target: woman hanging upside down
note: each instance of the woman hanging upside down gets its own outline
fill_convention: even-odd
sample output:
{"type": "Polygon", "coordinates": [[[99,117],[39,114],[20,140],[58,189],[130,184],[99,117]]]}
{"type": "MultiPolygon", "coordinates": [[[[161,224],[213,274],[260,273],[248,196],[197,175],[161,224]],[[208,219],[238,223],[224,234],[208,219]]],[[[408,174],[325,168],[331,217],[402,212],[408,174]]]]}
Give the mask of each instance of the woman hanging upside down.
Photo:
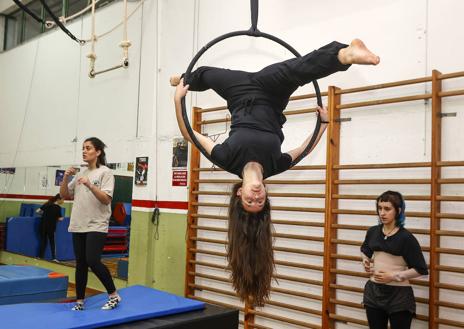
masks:
{"type": "MultiPolygon", "coordinates": [[[[272,231],[270,213],[270,204],[263,180],[289,169],[293,161],[300,155],[311,140],[311,135],[298,147],[282,154],[281,145],[284,139],[282,127],[286,120],[283,112],[289,101],[290,96],[298,87],[329,75],[338,71],[345,71],[353,64],[377,65],[380,59],[367,48],[361,40],[355,39],[349,45],[333,42],[304,56],[273,64],[255,73],[211,67],[200,67],[193,72],[185,85],[181,76],[171,77],[171,85],[176,86],[175,100],[176,116],[183,137],[192,142],[185,125],[182,115],[181,99],[186,95],[188,90],[201,91],[212,89],[227,101],[227,105],[231,115],[231,130],[227,139],[221,145],[194,131],[194,135],[216,164],[231,173],[238,175],[243,181],[233,186],[229,209],[228,260],[232,270],[232,280],[234,288],[243,300],[250,298],[255,305],[262,305],[269,296],[274,266],[272,246],[272,231]]],[[[329,121],[327,109],[318,107],[317,111],[321,118],[321,127],[313,147],[317,144],[325,130],[329,121]]]]}

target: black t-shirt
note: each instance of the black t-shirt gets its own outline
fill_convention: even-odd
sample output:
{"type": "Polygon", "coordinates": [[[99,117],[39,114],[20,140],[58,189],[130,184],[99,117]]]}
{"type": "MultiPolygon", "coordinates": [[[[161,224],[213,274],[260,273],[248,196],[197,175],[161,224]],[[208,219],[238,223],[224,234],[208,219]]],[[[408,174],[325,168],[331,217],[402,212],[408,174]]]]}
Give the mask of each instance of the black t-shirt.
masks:
{"type": "Polygon", "coordinates": [[[385,239],[385,236],[382,231],[382,224],[369,228],[366,234],[366,238],[361,247],[361,251],[370,259],[375,251],[382,251],[397,256],[402,256],[409,268],[414,268],[420,275],[427,275],[428,271],[426,263],[420,246],[416,238],[405,228],[401,227],[397,233],[385,239]]]}
{"type": "Polygon", "coordinates": [[[271,68],[263,73],[255,73],[202,66],[192,73],[189,80],[190,90],[201,91],[211,88],[219,95],[227,101],[228,108],[231,114],[231,130],[229,134],[229,138],[220,145],[216,145],[211,152],[211,157],[214,163],[226,170],[241,177],[242,171],[247,162],[255,161],[261,164],[264,170],[264,178],[280,173],[290,168],[291,162],[290,155],[281,153],[281,145],[284,139],[282,127],[286,120],[285,115],[282,113],[288,103],[290,95],[297,86],[284,79],[286,83],[276,83],[282,80],[283,68],[271,68]],[[276,84],[280,87],[273,88],[276,84]]]}
{"type": "Polygon", "coordinates": [[[231,131],[228,139],[221,144],[215,146],[212,151],[211,155],[213,160],[220,166],[228,171],[241,177],[243,168],[248,162],[253,161],[260,163],[263,167],[263,177],[266,178],[270,176],[275,175],[286,170],[290,167],[292,160],[289,154],[281,152],[281,142],[279,136],[273,133],[260,130],[245,128],[236,128],[231,131]]]}
{"type": "Polygon", "coordinates": [[[272,82],[276,79],[273,75],[277,75],[282,79],[282,72],[278,69],[271,70],[274,74],[266,74],[270,76],[265,79],[256,77],[260,73],[252,73],[243,71],[223,69],[205,66],[203,66],[192,72],[188,82],[190,91],[203,91],[211,88],[220,96],[227,101],[227,106],[231,114],[231,130],[238,128],[250,128],[274,133],[278,135],[282,143],[284,139],[282,131],[282,126],[286,122],[286,118],[283,112],[289,102],[289,98],[297,86],[292,87],[292,83],[288,81],[277,88],[272,84],[266,85],[265,81],[272,82]],[[290,90],[285,89],[289,86],[290,90]]]}
{"type": "Polygon", "coordinates": [[[59,205],[55,204],[45,204],[40,207],[40,208],[43,212],[42,217],[42,226],[45,228],[54,230],[56,227],[56,223],[59,217],[61,217],[61,208],[59,205]]]}

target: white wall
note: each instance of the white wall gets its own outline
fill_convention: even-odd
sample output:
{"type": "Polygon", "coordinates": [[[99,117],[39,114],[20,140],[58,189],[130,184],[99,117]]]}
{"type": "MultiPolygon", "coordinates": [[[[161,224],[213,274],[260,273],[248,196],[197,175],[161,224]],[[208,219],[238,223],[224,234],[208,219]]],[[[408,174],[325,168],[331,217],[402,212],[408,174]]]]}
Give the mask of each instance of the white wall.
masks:
{"type": "MultiPolygon", "coordinates": [[[[6,0],[0,0],[0,13],[3,12],[8,9],[12,7],[17,6],[12,2],[14,1],[6,0]]],[[[21,1],[24,3],[30,2],[28,1],[21,1]]]]}
{"type": "MultiPolygon", "coordinates": [[[[381,56],[381,63],[378,67],[359,66],[350,68],[347,72],[338,73],[318,81],[323,91],[331,84],[344,88],[413,78],[430,75],[433,68],[446,72],[462,70],[464,66],[454,47],[460,47],[456,40],[462,39],[463,30],[459,28],[459,13],[464,4],[458,1],[441,2],[437,1],[349,1],[309,2],[304,0],[288,2],[277,0],[260,2],[259,29],[277,36],[288,42],[303,54],[334,40],[348,42],[355,37],[363,39],[370,48],[381,56]]],[[[173,90],[164,83],[170,75],[184,71],[192,57],[191,46],[196,51],[215,37],[230,31],[248,29],[250,25],[249,1],[224,1],[204,0],[194,1],[164,1],[162,27],[171,33],[160,31],[160,51],[159,94],[158,109],[163,126],[157,133],[165,138],[164,131],[176,134],[176,127],[163,124],[175,121],[173,112],[165,112],[165,108],[171,109],[173,90]]],[[[344,116],[351,117],[353,121],[343,124],[342,133],[343,152],[341,156],[343,162],[424,161],[429,158],[429,107],[423,102],[415,102],[405,105],[391,105],[378,108],[345,111],[344,116]],[[398,148],[399,143],[405,147],[398,148]]],[[[201,58],[199,65],[211,65],[248,70],[257,70],[270,63],[290,57],[289,53],[280,46],[266,40],[242,37],[228,40],[216,45],[201,58]]],[[[282,148],[287,149],[296,145],[301,139],[301,134],[306,132],[308,123],[290,117],[285,129],[286,139],[282,148]]],[[[222,105],[223,101],[212,92],[191,94],[192,105],[203,107],[222,105]]],[[[428,89],[421,85],[397,90],[387,90],[378,97],[401,96],[428,89]]],[[[324,163],[325,159],[323,143],[305,163],[324,163]]],[[[463,118],[459,115],[454,118],[446,118],[446,124],[461,125],[463,118]]],[[[159,184],[161,195],[173,193],[167,180],[166,184],[159,184]]],[[[359,100],[360,96],[346,95],[343,102],[359,100]]],[[[312,86],[305,86],[296,93],[312,92],[312,86]]],[[[463,157],[462,148],[452,153],[455,158],[463,157]]],[[[460,129],[453,131],[457,138],[462,137],[460,129]]],[[[212,128],[212,133],[221,131],[223,126],[212,128]]],[[[446,143],[446,148],[457,144],[446,143]]]]}
{"type": "MultiPolygon", "coordinates": [[[[2,126],[0,137],[5,142],[0,152],[0,166],[30,166],[51,164],[74,163],[81,161],[80,150],[83,138],[95,135],[101,138],[108,146],[108,155],[112,162],[128,161],[133,155],[133,143],[136,137],[138,105],[141,26],[141,10],[138,10],[130,20],[128,33],[133,45],[130,49],[130,69],[113,71],[91,80],[87,77],[88,61],[85,56],[90,50],[90,44],[81,47],[62,32],[56,29],[2,54],[0,58],[1,75],[0,86],[2,93],[0,104],[2,111],[2,126]],[[72,142],[77,136],[77,143],[72,142]]],[[[122,38],[122,29],[120,26],[115,32],[99,40],[96,47],[97,58],[96,69],[101,70],[121,63],[122,51],[118,45],[122,38]]],[[[122,19],[122,3],[117,3],[100,10],[97,14],[97,34],[107,31],[122,19]]],[[[78,38],[88,38],[90,29],[89,16],[72,23],[68,27],[78,38]]],[[[135,4],[130,4],[129,8],[134,8],[135,4]]]]}
{"type": "MultiPolygon", "coordinates": [[[[183,0],[148,0],[139,10],[129,19],[130,69],[110,72],[91,79],[87,78],[89,45],[80,47],[59,30],[55,30],[0,55],[0,111],[2,119],[1,140],[8,141],[0,146],[0,167],[80,163],[80,144],[85,137],[96,135],[108,144],[108,157],[111,162],[130,162],[137,156],[150,156],[150,188],[135,189],[136,195],[176,200],[185,199],[185,188],[172,188],[170,163],[172,138],[179,136],[172,105],[173,90],[167,83],[170,75],[184,71],[196,51],[215,36],[234,30],[248,29],[250,25],[249,2],[244,0],[232,2],[208,0],[187,1],[183,0]]],[[[279,0],[260,2],[259,30],[281,37],[303,54],[333,40],[348,42],[354,37],[361,37],[372,50],[380,54],[382,62],[378,67],[352,67],[348,72],[338,73],[319,81],[322,91],[329,85],[349,87],[411,78],[429,75],[432,67],[445,72],[462,70],[462,65],[456,49],[464,31],[458,28],[459,13],[464,5],[459,1],[375,1],[349,1],[310,2],[295,0],[290,4],[279,0]]],[[[411,139],[424,139],[423,148],[395,150],[399,158],[412,161],[428,157],[425,137],[428,129],[426,106],[418,101],[405,112],[385,110],[349,111],[352,121],[343,125],[342,134],[352,136],[342,141],[347,144],[344,150],[358,149],[341,157],[349,162],[358,162],[363,159],[381,163],[386,152],[369,146],[358,148],[367,132],[374,133],[385,123],[391,130],[388,138],[392,145],[405,141],[400,132],[407,130],[411,139]]],[[[242,37],[222,42],[204,55],[199,63],[254,71],[274,61],[292,57],[285,49],[267,40],[242,37]]],[[[122,40],[122,29],[118,29],[97,43],[97,70],[119,64],[122,50],[116,45],[122,40]]],[[[115,25],[121,19],[122,3],[118,2],[97,12],[97,35],[115,25]]],[[[306,130],[305,125],[290,118],[284,132],[287,136],[283,149],[293,147],[300,139],[301,132],[306,130]]],[[[220,98],[212,93],[194,94],[191,104],[205,107],[221,104],[220,98]]],[[[78,37],[88,37],[91,26],[89,15],[68,26],[78,37]]],[[[322,163],[325,156],[317,151],[309,161],[322,163]]],[[[370,145],[378,145],[384,136],[373,134],[370,145]]],[[[460,116],[447,119],[450,124],[460,125],[460,116]]],[[[305,86],[298,93],[312,92],[312,86],[305,86]]]]}

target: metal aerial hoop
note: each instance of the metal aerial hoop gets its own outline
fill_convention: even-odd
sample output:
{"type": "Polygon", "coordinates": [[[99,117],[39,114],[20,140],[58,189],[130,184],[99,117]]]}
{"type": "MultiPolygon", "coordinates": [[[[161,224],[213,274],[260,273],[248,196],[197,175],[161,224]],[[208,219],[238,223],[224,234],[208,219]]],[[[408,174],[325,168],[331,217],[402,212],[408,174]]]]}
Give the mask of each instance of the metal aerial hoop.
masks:
{"type": "MultiPolygon", "coordinates": [[[[226,39],[238,36],[242,36],[261,37],[276,42],[288,50],[297,57],[302,57],[292,46],[280,39],[272,35],[259,31],[257,27],[258,17],[258,0],[250,0],[251,12],[251,19],[252,25],[250,29],[230,32],[220,36],[212,40],[199,50],[190,63],[184,74],[184,80],[187,84],[193,68],[201,56],[210,48],[214,45],[226,39]]],[[[186,128],[191,139],[195,145],[206,158],[217,165],[199,142],[196,137],[191,127],[187,113],[185,101],[185,97],[182,97],[181,101],[182,111],[182,115],[186,128]]],[[[320,115],[317,119],[313,135],[310,141],[302,153],[292,162],[291,167],[295,165],[309,153],[315,142],[320,129],[321,123],[320,115]]],[[[314,87],[317,101],[317,104],[322,108],[322,99],[317,80],[312,81],[314,87]]]]}

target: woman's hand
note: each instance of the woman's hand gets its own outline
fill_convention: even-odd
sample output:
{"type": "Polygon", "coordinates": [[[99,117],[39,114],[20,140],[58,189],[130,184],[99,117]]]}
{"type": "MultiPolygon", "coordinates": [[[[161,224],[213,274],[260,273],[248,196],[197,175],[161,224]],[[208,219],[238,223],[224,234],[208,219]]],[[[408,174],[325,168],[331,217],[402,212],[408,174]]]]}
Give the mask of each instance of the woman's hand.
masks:
{"type": "Polygon", "coordinates": [[[374,272],[374,278],[376,282],[385,284],[395,281],[395,273],[393,272],[388,272],[380,270],[374,272]]]}
{"type": "Polygon", "coordinates": [[[70,167],[66,169],[64,175],[67,176],[72,176],[76,174],[76,169],[74,167],[70,167]]]}
{"type": "Polygon", "coordinates": [[[77,180],[78,185],[79,184],[82,184],[89,188],[90,188],[91,184],[89,179],[88,178],[88,177],[83,176],[81,177],[77,180]]]}
{"type": "Polygon", "coordinates": [[[184,81],[185,80],[181,79],[179,84],[176,86],[175,99],[179,101],[180,101],[183,96],[184,98],[187,93],[189,86],[189,85],[184,86],[184,81]]]}
{"type": "Polygon", "coordinates": [[[322,122],[329,122],[329,115],[328,110],[326,106],[322,107],[318,106],[317,108],[317,112],[320,117],[322,122]]]}
{"type": "Polygon", "coordinates": [[[372,266],[372,261],[370,259],[366,258],[364,258],[362,262],[364,267],[365,272],[370,273],[368,274],[372,274],[373,273],[372,266]]]}

